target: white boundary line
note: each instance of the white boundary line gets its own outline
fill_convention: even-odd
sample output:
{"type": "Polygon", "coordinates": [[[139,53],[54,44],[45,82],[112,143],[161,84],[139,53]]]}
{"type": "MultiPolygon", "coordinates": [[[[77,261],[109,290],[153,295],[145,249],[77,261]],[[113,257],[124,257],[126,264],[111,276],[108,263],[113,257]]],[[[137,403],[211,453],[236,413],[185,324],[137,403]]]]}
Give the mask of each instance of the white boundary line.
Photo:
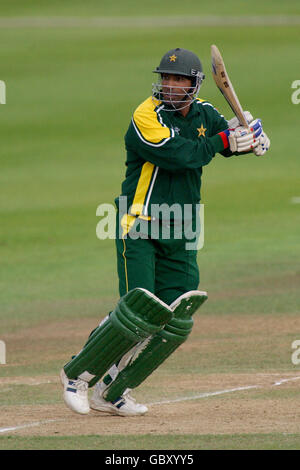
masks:
{"type": "MultiPolygon", "coordinates": [[[[150,403],[148,403],[149,406],[167,404],[199,399],[218,395],[240,391],[258,388],[260,387],[255,385],[253,386],[247,386],[230,389],[204,393],[195,396],[187,397],[183,397],[176,399],[150,403]]],[[[0,428],[0,434],[1,434],[27,428],[41,426],[41,425],[53,422],[65,421],[61,419],[50,419],[48,420],[38,421],[36,422],[20,425],[10,427],[0,428]]]]}
{"type": "Polygon", "coordinates": [[[293,381],[300,380],[300,376],[298,376],[290,378],[282,379],[272,384],[272,386],[279,386],[284,383],[291,381],[293,381]]]}
{"type": "Polygon", "coordinates": [[[51,419],[47,420],[39,421],[22,425],[14,426],[12,427],[0,428],[0,433],[3,433],[31,427],[39,426],[43,424],[46,424],[52,422],[64,421],[61,419],[51,419]]]}
{"type": "Polygon", "coordinates": [[[256,389],[261,387],[257,385],[253,385],[251,386],[238,387],[236,388],[223,390],[212,392],[208,392],[193,396],[189,397],[182,397],[177,399],[160,401],[158,402],[148,403],[149,406],[156,405],[168,404],[186,401],[200,399],[223,394],[252,389],[256,389]]]}
{"type": "MultiPolygon", "coordinates": [[[[213,392],[207,392],[192,396],[188,397],[183,397],[171,400],[164,400],[156,402],[147,403],[148,406],[153,406],[158,405],[169,404],[187,401],[194,400],[216,396],[229,393],[254,389],[265,388],[261,385],[248,385],[234,388],[221,390],[213,392]]],[[[44,424],[62,421],[65,421],[65,419],[50,419],[9,427],[0,428],[0,435],[5,433],[27,428],[40,426],[44,424]]],[[[284,383],[292,381],[300,380],[300,375],[295,377],[288,378],[286,379],[282,379],[272,384],[271,386],[279,386],[284,383]]]]}

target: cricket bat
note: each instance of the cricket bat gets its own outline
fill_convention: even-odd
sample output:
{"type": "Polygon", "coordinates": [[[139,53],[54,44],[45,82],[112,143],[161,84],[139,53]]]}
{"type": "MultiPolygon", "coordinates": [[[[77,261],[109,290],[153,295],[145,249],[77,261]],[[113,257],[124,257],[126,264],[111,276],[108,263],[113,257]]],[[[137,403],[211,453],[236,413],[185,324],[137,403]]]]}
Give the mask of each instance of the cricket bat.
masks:
{"type": "Polygon", "coordinates": [[[227,101],[229,105],[239,121],[240,125],[244,126],[249,129],[249,126],[245,117],[242,107],[236,94],[232,84],[227,73],[223,59],[219,50],[216,45],[211,45],[212,74],[215,82],[217,86],[227,101]]]}

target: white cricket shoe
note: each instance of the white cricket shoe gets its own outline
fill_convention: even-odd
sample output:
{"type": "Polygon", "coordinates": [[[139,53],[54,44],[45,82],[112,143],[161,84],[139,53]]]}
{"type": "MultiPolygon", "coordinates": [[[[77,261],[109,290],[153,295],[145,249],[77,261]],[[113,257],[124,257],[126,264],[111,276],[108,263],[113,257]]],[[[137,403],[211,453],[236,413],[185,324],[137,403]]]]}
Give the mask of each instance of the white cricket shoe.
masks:
{"type": "Polygon", "coordinates": [[[64,388],[64,395],[63,393],[64,400],[67,406],[73,411],[80,414],[89,414],[90,408],[88,398],[88,383],[80,379],[69,379],[62,368],[60,375],[61,382],[64,388]]]}
{"type": "Polygon", "coordinates": [[[123,395],[119,397],[113,402],[106,401],[103,397],[103,393],[107,387],[103,382],[101,383],[98,382],[95,387],[93,395],[91,399],[91,408],[97,411],[105,412],[113,415],[126,416],[135,416],[144,415],[149,409],[144,405],[137,403],[133,397],[129,395],[130,390],[126,391],[123,395]]]}

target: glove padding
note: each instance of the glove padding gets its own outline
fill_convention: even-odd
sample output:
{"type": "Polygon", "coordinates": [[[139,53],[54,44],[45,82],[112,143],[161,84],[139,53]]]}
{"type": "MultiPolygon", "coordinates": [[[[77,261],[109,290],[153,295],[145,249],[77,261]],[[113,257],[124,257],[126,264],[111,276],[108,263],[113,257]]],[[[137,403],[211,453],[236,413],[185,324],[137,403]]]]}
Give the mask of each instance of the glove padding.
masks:
{"type": "Polygon", "coordinates": [[[261,156],[265,154],[268,149],[269,151],[270,145],[270,140],[264,131],[263,130],[261,134],[259,137],[259,144],[255,147],[253,151],[256,156],[261,156]]]}
{"type": "Polygon", "coordinates": [[[249,129],[243,126],[239,126],[234,129],[228,129],[223,132],[227,135],[230,151],[234,153],[248,152],[256,148],[260,144],[259,138],[262,133],[262,125],[260,119],[257,119],[249,123],[249,129]]]}

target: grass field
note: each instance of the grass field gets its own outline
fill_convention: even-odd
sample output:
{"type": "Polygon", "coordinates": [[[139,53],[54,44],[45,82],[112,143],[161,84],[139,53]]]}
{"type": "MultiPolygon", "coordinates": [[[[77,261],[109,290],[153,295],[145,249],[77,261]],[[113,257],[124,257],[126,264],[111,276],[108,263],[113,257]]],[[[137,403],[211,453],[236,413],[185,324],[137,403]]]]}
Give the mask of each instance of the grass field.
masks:
{"type": "Polygon", "coordinates": [[[214,2],[214,9],[195,1],[136,2],[80,1],[27,2],[2,0],[0,15],[0,79],[6,83],[6,105],[0,105],[0,215],[0,340],[6,341],[7,365],[0,365],[0,449],[300,449],[300,365],[291,363],[292,342],[300,339],[300,251],[299,158],[298,143],[300,106],[291,102],[293,80],[299,80],[300,3],[296,1],[248,2],[214,2]],[[242,104],[256,117],[261,117],[271,141],[271,149],[265,157],[248,156],[225,159],[219,156],[204,170],[202,200],[205,205],[205,246],[199,253],[201,276],[200,288],[209,291],[209,300],[196,317],[194,329],[188,342],[137,390],[135,397],[150,404],[150,413],[143,418],[100,417],[94,412],[86,417],[74,415],[63,405],[58,377],[59,370],[72,354],[80,349],[88,334],[116,303],[118,296],[114,242],[96,238],[96,209],[100,203],[111,203],[119,193],[125,170],[123,140],[131,115],[136,106],[151,93],[152,72],[165,52],[173,47],[184,47],[198,53],[202,60],[206,75],[200,96],[210,101],[229,119],[233,114],[213,83],[210,72],[210,47],[212,43],[219,45],[242,104]],[[241,16],[241,25],[236,25],[236,16],[241,16]]]}

